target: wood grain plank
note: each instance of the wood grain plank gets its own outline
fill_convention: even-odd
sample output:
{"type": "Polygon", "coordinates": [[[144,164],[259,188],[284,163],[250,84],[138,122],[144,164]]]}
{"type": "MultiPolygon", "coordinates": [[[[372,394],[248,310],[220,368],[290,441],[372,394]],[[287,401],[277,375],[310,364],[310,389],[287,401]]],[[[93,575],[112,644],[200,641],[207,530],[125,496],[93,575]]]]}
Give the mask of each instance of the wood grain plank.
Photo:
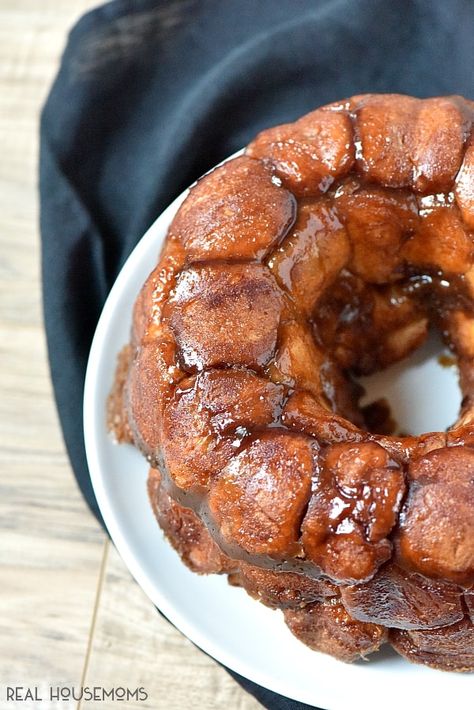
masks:
{"type": "MultiPolygon", "coordinates": [[[[44,686],[63,683],[78,683],[83,671],[104,543],[104,535],[88,510],[77,489],[64,448],[53,400],[47,362],[41,310],[36,162],[39,113],[45,94],[57,68],[67,29],[76,16],[94,4],[86,0],[60,4],[44,0],[10,2],[3,0],[0,6],[0,249],[0,568],[0,682],[44,686]]],[[[21,703],[22,710],[35,704],[21,703]]]]}

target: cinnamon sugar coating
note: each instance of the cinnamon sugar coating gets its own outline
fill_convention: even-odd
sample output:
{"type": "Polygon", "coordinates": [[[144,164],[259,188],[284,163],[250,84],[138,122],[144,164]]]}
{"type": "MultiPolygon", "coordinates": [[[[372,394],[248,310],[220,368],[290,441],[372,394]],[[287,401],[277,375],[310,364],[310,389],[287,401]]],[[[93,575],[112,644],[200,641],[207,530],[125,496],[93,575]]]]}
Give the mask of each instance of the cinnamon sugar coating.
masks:
{"type": "Polygon", "coordinates": [[[358,585],[347,586],[341,589],[343,603],[352,617],[361,621],[381,624],[392,628],[411,629],[435,628],[453,624],[461,620],[464,615],[462,604],[462,590],[456,585],[438,581],[402,569],[390,561],[380,569],[377,575],[368,582],[358,585]]]}
{"type": "Polygon", "coordinates": [[[472,584],[474,569],[474,448],[455,446],[433,451],[408,465],[409,493],[401,512],[399,528],[396,535],[397,552],[402,564],[429,577],[467,585],[472,584]]]}
{"type": "Polygon", "coordinates": [[[260,434],[229,462],[211,484],[209,492],[209,510],[220,531],[222,538],[230,545],[236,545],[251,555],[263,555],[280,559],[297,555],[301,548],[299,543],[300,529],[310,493],[312,479],[317,473],[317,461],[318,445],[308,437],[279,430],[260,434]]]}
{"type": "Polygon", "coordinates": [[[278,328],[283,310],[283,296],[274,279],[264,266],[252,262],[248,263],[216,263],[191,266],[180,273],[173,294],[164,308],[164,317],[167,318],[179,349],[178,358],[183,371],[188,372],[224,365],[239,365],[258,370],[271,361],[275,352],[278,328]],[[229,338],[229,332],[233,333],[234,337],[229,338]]]}
{"type": "Polygon", "coordinates": [[[121,363],[109,408],[109,424],[120,440],[132,440],[160,473],[150,474],[149,493],[158,521],[185,562],[198,572],[223,572],[266,605],[283,609],[290,629],[309,646],[349,662],[372,652],[388,639],[403,656],[444,669],[473,670],[474,497],[474,104],[460,97],[421,99],[396,95],[362,95],[321,108],[294,122],[262,131],[244,152],[199,179],[174,217],[161,257],[136,300],[130,346],[121,363]],[[464,400],[459,417],[447,432],[429,432],[420,436],[394,436],[382,428],[370,431],[371,420],[359,406],[360,391],[352,376],[375,372],[410,355],[425,339],[431,326],[439,330],[458,361],[464,400]]]}
{"type": "Polygon", "coordinates": [[[294,196],[272,179],[272,171],[261,163],[246,156],[241,156],[204,176],[190,191],[190,199],[185,201],[173,222],[170,232],[171,236],[175,234],[184,247],[189,261],[220,259],[259,259],[286,234],[295,219],[297,206],[294,196]]]}
{"type": "Polygon", "coordinates": [[[314,650],[332,655],[342,661],[351,662],[361,659],[378,650],[387,639],[387,629],[382,626],[355,620],[348,614],[342,603],[334,597],[326,601],[309,604],[302,608],[293,610],[284,610],[284,616],[285,620],[292,633],[304,643],[314,650]]]}

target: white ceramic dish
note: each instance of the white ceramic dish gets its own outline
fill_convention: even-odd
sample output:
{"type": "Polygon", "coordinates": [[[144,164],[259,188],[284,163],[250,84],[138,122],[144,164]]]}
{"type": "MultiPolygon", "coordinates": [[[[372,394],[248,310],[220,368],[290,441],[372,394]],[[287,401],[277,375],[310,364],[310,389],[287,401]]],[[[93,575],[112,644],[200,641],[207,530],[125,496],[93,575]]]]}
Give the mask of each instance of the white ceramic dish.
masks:
{"type": "MultiPolygon", "coordinates": [[[[147,463],[133,447],[115,445],[105,429],[105,402],[112,382],[117,352],[128,340],[133,302],[143,282],[155,264],[169,224],[185,195],[181,195],[154,223],[134,250],[120,273],[103,310],[92,345],[85,384],[84,425],[87,456],[92,482],[103,517],[118,550],[134,577],[157,607],[194,643],[223,664],[251,680],[288,697],[329,710],[399,710],[403,707],[436,710],[463,706],[472,693],[472,676],[440,672],[408,663],[387,648],[364,662],[346,665],[326,655],[313,652],[294,638],[284,624],[281,613],[270,610],[252,599],[242,590],[228,586],[225,578],[216,576],[201,577],[189,572],[165,540],[152,515],[146,493],[147,463]]],[[[395,418],[413,425],[415,431],[445,426],[454,419],[459,402],[456,373],[437,364],[436,355],[438,347],[433,341],[417,355],[410,368],[400,367],[391,381],[395,418]]],[[[371,388],[386,391],[388,378],[377,376],[371,388]]]]}

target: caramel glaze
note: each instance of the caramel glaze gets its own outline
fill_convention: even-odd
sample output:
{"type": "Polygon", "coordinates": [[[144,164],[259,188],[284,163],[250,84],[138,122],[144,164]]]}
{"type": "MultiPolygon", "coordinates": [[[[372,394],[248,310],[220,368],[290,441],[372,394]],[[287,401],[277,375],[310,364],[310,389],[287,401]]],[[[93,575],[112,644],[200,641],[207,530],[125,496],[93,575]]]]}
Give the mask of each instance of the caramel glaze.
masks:
{"type": "MultiPolygon", "coordinates": [[[[290,575],[295,597],[308,603],[307,613],[286,620],[306,643],[348,660],[372,651],[387,639],[385,627],[401,629],[392,642],[402,654],[435,666],[446,667],[447,631],[431,655],[424,654],[419,629],[460,625],[462,644],[471,644],[470,619],[461,591],[469,601],[474,581],[474,224],[474,104],[459,97],[420,100],[400,95],[363,95],[319,109],[292,123],[262,131],[241,156],[208,173],[192,188],[171,225],[160,260],[143,287],[135,305],[130,347],[119,363],[116,384],[109,401],[108,423],[119,440],[132,440],[161,474],[159,491],[191,514],[201,542],[207,534],[256,597],[264,575],[290,575]],[[463,401],[459,418],[448,431],[400,437],[373,430],[358,403],[361,393],[352,376],[372,373],[406,357],[424,341],[431,326],[438,329],[458,362],[463,401]],[[338,600],[329,608],[313,608],[302,587],[329,584],[338,600]],[[345,625],[340,647],[330,648],[324,641],[335,624],[345,625]],[[343,650],[353,628],[361,644],[343,650]]],[[[172,540],[167,517],[170,504],[157,517],[172,540]]],[[[470,650],[465,649],[462,670],[472,669],[470,650]]]]}

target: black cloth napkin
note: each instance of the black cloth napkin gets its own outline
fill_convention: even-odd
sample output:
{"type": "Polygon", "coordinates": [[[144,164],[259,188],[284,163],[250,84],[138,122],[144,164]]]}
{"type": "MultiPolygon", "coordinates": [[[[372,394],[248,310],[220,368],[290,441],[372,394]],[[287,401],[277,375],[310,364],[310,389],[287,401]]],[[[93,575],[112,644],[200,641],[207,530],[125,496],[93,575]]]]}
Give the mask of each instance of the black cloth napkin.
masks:
{"type": "MultiPolygon", "coordinates": [[[[422,96],[457,93],[474,98],[474,5],[471,0],[185,0],[115,0],[85,15],[71,32],[59,72],[46,103],[41,124],[40,187],[44,310],[52,379],[64,437],[78,483],[94,514],[101,519],[88,474],[82,431],[82,394],[88,351],[101,308],[123,262],[151,222],[188,185],[215,164],[246,144],[259,129],[294,118],[322,104],[362,92],[399,92],[422,96]]],[[[295,710],[306,707],[238,678],[239,682],[268,708],[295,710]]]]}

